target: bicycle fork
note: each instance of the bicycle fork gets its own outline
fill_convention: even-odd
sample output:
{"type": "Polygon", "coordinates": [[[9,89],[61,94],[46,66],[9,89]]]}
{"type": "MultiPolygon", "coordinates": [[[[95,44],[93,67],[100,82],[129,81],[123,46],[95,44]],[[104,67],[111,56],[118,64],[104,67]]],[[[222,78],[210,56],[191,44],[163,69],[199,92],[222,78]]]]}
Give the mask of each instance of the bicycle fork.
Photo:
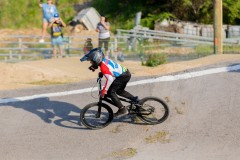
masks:
{"type": "Polygon", "coordinates": [[[102,98],[100,96],[98,104],[98,112],[96,114],[96,118],[100,118],[101,114],[102,102],[102,98]]]}

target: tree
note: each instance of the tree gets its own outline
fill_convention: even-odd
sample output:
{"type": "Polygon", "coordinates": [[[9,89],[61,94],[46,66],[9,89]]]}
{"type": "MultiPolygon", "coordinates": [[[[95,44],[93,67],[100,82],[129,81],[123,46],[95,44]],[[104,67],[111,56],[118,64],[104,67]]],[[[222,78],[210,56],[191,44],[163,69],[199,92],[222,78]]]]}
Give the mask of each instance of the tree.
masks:
{"type": "Polygon", "coordinates": [[[223,3],[223,21],[228,24],[240,24],[240,1],[238,0],[224,0],[223,3]]]}
{"type": "Polygon", "coordinates": [[[213,21],[213,11],[212,0],[172,0],[168,3],[171,3],[171,7],[172,5],[170,12],[175,15],[178,19],[186,21],[190,21],[204,23],[209,23],[213,21]]]}

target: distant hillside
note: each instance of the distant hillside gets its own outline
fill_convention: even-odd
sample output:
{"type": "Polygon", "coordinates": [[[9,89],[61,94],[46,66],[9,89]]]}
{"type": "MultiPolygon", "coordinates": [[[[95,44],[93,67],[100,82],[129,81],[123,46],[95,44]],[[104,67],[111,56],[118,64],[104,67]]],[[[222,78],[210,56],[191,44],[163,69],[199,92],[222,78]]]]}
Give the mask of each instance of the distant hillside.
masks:
{"type": "MultiPolygon", "coordinates": [[[[9,28],[13,29],[22,28],[40,28],[42,23],[42,13],[41,9],[38,5],[38,0],[0,0],[0,7],[1,5],[0,14],[0,28],[9,28]]],[[[69,22],[73,17],[76,13],[76,9],[77,10],[83,5],[86,0],[54,0],[59,12],[61,17],[63,18],[65,22],[69,22]]],[[[45,3],[46,0],[44,0],[45,3]]]]}
{"type": "MultiPolygon", "coordinates": [[[[183,21],[188,21],[206,24],[213,24],[213,14],[214,6],[212,0],[149,0],[53,0],[58,8],[60,15],[66,23],[70,22],[77,12],[85,7],[91,6],[97,9],[98,13],[106,15],[111,24],[111,31],[115,31],[116,28],[131,29],[134,25],[134,18],[137,12],[141,12],[142,14],[141,25],[153,29],[155,20],[161,20],[168,18],[174,18],[183,21]]],[[[41,9],[38,5],[38,0],[0,0],[0,28],[11,28],[15,29],[22,28],[40,28],[42,20],[41,9]]],[[[223,24],[240,25],[240,1],[232,0],[222,1],[223,15],[223,24]]]]}

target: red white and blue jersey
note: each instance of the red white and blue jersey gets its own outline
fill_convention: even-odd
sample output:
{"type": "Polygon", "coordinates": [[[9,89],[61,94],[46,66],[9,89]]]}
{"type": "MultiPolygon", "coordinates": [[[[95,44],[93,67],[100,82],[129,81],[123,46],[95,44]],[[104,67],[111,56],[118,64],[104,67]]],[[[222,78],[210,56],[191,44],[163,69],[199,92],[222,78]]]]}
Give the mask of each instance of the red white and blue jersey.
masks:
{"type": "Polygon", "coordinates": [[[123,73],[127,71],[127,68],[124,67],[112,60],[104,58],[101,64],[100,65],[100,69],[103,74],[105,77],[106,78],[106,82],[104,87],[102,91],[105,93],[109,88],[112,83],[116,77],[118,77],[123,73]]]}

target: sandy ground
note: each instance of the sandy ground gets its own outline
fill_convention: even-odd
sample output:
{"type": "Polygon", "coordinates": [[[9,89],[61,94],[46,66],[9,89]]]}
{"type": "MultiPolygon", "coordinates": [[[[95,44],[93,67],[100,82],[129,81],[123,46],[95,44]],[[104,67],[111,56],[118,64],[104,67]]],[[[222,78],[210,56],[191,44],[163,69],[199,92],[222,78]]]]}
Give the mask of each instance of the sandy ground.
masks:
{"type": "MultiPolygon", "coordinates": [[[[1,72],[0,81],[0,90],[8,90],[33,87],[44,85],[51,85],[56,84],[78,82],[96,78],[96,73],[88,71],[89,62],[80,63],[79,58],[81,57],[72,57],[70,58],[54,59],[50,59],[46,60],[25,62],[15,63],[0,63],[1,72]]],[[[154,68],[142,66],[140,62],[132,61],[127,61],[122,63],[122,65],[126,66],[131,72],[133,76],[146,76],[161,75],[184,70],[212,64],[221,63],[225,62],[232,61],[240,60],[240,55],[233,55],[230,54],[226,55],[213,55],[206,57],[190,61],[185,61],[165,64],[154,68]]]]}

